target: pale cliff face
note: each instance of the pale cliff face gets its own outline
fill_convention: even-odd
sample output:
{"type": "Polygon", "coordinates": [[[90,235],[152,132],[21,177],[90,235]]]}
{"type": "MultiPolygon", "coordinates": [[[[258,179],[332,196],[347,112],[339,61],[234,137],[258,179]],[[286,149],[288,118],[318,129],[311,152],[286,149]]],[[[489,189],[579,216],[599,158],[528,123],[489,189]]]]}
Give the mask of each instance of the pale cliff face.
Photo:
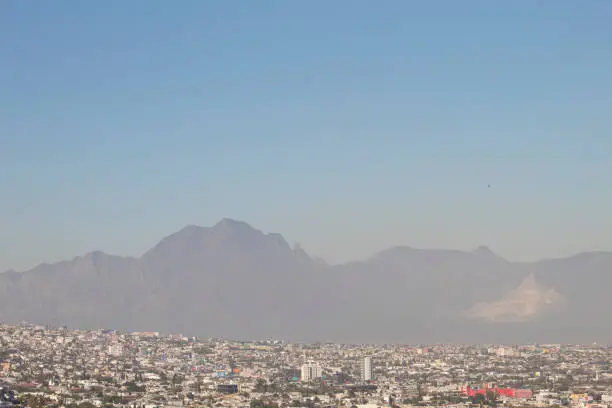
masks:
{"type": "Polygon", "coordinates": [[[538,284],[534,275],[530,273],[517,288],[511,291],[501,299],[497,301],[487,302],[479,302],[469,309],[467,313],[468,317],[489,322],[522,322],[532,320],[545,313],[556,310],[564,304],[564,298],[552,288],[547,289],[538,284]]]}

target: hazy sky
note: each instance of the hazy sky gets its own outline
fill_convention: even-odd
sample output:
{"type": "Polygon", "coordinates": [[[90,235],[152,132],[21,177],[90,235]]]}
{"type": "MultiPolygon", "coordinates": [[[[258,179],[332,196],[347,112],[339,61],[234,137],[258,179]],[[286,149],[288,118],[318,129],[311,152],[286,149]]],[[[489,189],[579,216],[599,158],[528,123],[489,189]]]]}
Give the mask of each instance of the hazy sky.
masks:
{"type": "Polygon", "coordinates": [[[483,242],[508,259],[524,259],[563,255],[587,249],[612,249],[612,2],[608,0],[491,1],[323,0],[291,1],[153,0],[58,1],[6,0],[0,4],[0,269],[25,269],[39,262],[68,258],[96,249],[111,253],[138,255],[165,236],[188,224],[211,225],[224,216],[244,220],[261,229],[283,233],[290,242],[300,242],[308,252],[336,261],[364,257],[393,244],[469,249],[483,242]]]}

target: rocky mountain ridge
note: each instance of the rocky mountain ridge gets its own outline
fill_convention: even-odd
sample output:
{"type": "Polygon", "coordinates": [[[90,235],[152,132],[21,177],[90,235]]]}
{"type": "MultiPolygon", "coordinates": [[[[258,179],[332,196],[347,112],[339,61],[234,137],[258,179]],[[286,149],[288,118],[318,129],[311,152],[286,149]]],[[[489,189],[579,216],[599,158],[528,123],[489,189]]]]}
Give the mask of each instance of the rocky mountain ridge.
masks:
{"type": "Polygon", "coordinates": [[[245,339],[272,337],[307,341],[400,342],[575,341],[612,341],[612,324],[606,313],[612,309],[612,254],[603,252],[579,254],[573,257],[516,264],[501,258],[484,246],[470,252],[451,250],[426,250],[395,246],[364,261],[332,266],[310,256],[299,246],[292,248],[280,234],[262,232],[241,221],[224,219],[212,227],[188,226],[165,238],[139,258],[114,256],[96,252],[54,264],[42,264],[29,271],[0,273],[0,320],[7,322],[28,321],[45,324],[161,331],[245,339]]]}

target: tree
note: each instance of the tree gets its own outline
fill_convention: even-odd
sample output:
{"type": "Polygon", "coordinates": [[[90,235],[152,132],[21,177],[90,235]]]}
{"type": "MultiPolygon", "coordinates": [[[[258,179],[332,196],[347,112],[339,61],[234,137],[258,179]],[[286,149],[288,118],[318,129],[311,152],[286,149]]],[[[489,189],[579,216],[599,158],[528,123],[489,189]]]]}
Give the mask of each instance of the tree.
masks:
{"type": "Polygon", "coordinates": [[[253,399],[250,404],[250,408],[278,408],[276,404],[271,404],[258,399],[253,399]]]}
{"type": "Polygon", "coordinates": [[[485,403],[485,399],[486,399],[484,395],[479,393],[472,397],[472,404],[477,405],[482,405],[485,403]]]}
{"type": "Polygon", "coordinates": [[[27,395],[23,397],[23,399],[24,405],[30,408],[44,408],[52,404],[52,403],[50,399],[44,396],[40,395],[27,395]]]}

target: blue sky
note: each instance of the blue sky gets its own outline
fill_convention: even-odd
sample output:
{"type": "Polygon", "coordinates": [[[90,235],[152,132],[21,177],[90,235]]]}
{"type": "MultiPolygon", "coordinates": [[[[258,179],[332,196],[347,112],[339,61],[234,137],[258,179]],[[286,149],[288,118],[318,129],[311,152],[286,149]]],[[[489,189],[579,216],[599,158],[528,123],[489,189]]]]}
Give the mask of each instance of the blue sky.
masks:
{"type": "Polygon", "coordinates": [[[244,220],[265,231],[281,232],[291,243],[300,242],[308,252],[336,261],[366,257],[393,244],[467,249],[483,243],[510,259],[530,259],[612,247],[612,6],[609,0],[490,1],[320,0],[301,1],[109,0],[103,2],[8,0],[0,6],[0,269],[27,269],[38,262],[66,259],[95,249],[112,253],[138,255],[165,236],[187,224],[212,225],[224,216],[244,220]]]}

